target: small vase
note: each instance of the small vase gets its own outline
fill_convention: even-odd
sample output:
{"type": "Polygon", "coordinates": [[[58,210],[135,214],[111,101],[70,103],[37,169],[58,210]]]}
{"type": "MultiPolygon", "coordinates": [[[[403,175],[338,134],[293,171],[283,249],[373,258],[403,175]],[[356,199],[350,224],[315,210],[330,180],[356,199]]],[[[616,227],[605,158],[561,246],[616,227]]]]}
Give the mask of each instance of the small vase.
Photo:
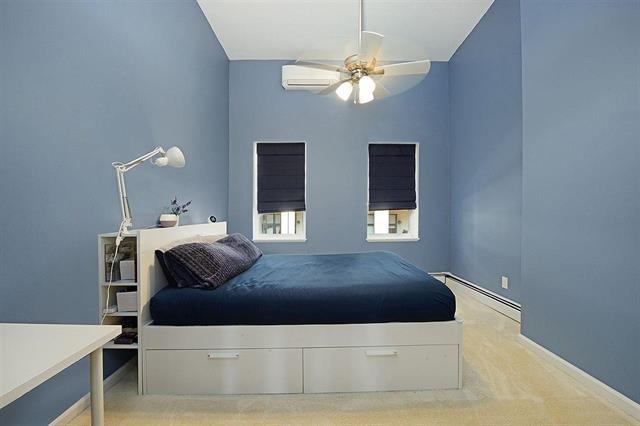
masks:
{"type": "Polygon", "coordinates": [[[162,214],[159,219],[160,222],[160,226],[165,228],[178,226],[179,224],[179,216],[174,214],[162,214]]]}

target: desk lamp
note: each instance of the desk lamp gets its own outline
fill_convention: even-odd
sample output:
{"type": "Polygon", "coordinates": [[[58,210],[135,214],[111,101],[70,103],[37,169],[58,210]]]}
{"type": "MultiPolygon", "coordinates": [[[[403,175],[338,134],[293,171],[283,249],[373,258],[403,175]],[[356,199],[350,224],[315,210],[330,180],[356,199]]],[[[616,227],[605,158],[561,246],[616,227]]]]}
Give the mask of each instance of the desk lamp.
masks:
{"type": "Polygon", "coordinates": [[[185,158],[182,152],[177,146],[173,146],[166,151],[161,147],[157,147],[148,153],[126,163],[115,162],[111,165],[116,169],[117,182],[121,207],[122,221],[116,239],[116,250],[122,240],[123,236],[128,230],[131,225],[131,213],[124,180],[124,174],[128,171],[148,160],[152,160],[152,163],[159,167],[169,166],[179,168],[185,167],[185,158]]]}

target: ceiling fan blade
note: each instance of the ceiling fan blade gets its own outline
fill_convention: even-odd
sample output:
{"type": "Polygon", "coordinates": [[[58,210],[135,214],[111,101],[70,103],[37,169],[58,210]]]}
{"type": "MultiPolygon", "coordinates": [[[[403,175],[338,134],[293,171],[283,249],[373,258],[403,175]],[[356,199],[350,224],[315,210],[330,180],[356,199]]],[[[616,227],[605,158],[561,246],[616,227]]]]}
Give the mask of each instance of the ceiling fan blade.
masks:
{"type": "Polygon", "coordinates": [[[421,60],[423,61],[404,62],[385,65],[376,68],[374,71],[383,70],[382,75],[386,77],[416,75],[425,75],[430,71],[431,61],[427,60],[421,60]]]}
{"type": "Polygon", "coordinates": [[[397,75],[389,76],[385,74],[372,75],[372,77],[376,83],[376,89],[381,83],[390,95],[397,95],[406,91],[418,85],[426,78],[426,74],[397,75]]]}
{"type": "Polygon", "coordinates": [[[358,57],[361,61],[365,61],[368,63],[376,57],[382,45],[383,39],[384,41],[384,36],[381,34],[369,31],[361,31],[361,41],[360,48],[358,53],[358,57]]]}
{"type": "Polygon", "coordinates": [[[295,65],[311,68],[325,70],[334,71],[344,73],[348,72],[346,68],[340,66],[309,61],[296,61],[295,65]]]}
{"type": "Polygon", "coordinates": [[[379,82],[376,82],[376,87],[373,93],[376,100],[377,99],[381,99],[385,97],[390,95],[390,92],[383,86],[381,82],[377,81],[379,82]]]}
{"type": "Polygon", "coordinates": [[[348,77],[350,78],[345,78],[333,84],[318,92],[316,93],[319,95],[325,95],[334,93],[339,86],[346,81],[348,81],[352,78],[348,77]]]}

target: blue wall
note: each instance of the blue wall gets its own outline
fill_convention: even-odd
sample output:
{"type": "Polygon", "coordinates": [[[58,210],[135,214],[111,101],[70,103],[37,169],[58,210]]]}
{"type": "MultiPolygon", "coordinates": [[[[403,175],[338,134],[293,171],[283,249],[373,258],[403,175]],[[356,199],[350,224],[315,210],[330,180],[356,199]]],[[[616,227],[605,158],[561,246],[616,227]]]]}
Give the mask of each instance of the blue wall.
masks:
{"type": "MultiPolygon", "coordinates": [[[[308,226],[306,243],[262,244],[264,252],[338,252],[382,249],[395,251],[428,271],[448,270],[524,304],[522,333],[640,403],[640,283],[640,175],[640,120],[640,4],[635,0],[584,1],[530,0],[497,0],[448,65],[438,62],[421,85],[405,94],[360,107],[336,99],[281,89],[279,61],[229,62],[195,2],[26,2],[0,0],[0,138],[3,156],[0,193],[13,226],[0,227],[0,321],[95,323],[96,284],[95,233],[115,229],[119,215],[111,160],[127,160],[157,145],[181,145],[187,156],[187,168],[179,170],[142,166],[127,175],[136,227],[152,224],[171,195],[194,200],[194,209],[185,222],[202,222],[209,214],[233,218],[229,229],[251,235],[251,145],[256,140],[304,140],[308,142],[308,226]],[[365,243],[367,141],[420,141],[420,242],[407,243],[365,243]],[[498,278],[507,273],[511,289],[502,291],[498,278]]],[[[83,361],[0,411],[0,424],[41,424],[50,421],[88,390],[88,364],[83,361]]],[[[126,354],[107,352],[107,374],[126,361],[126,354]]]]}
{"type": "MultiPolygon", "coordinates": [[[[181,145],[188,160],[185,169],[160,169],[144,164],[127,175],[135,226],[152,225],[171,196],[194,200],[193,209],[186,221],[203,222],[209,214],[227,217],[228,161],[228,60],[196,2],[129,2],[5,1],[0,2],[1,35],[0,68],[2,83],[2,155],[0,197],[4,205],[0,267],[0,322],[96,323],[97,301],[96,233],[115,230],[119,222],[119,210],[112,161],[127,161],[157,146],[181,145]]],[[[88,362],[82,362],[0,411],[0,424],[46,424],[88,391],[88,362]]],[[[127,358],[123,351],[107,351],[105,361],[107,373],[117,368],[127,358]]]]}
{"type": "Polygon", "coordinates": [[[521,4],[523,73],[523,223],[522,266],[523,334],[640,403],[640,29],[640,2],[634,0],[584,1],[528,0],[521,4]]]}
{"type": "Polygon", "coordinates": [[[374,250],[392,250],[428,271],[447,270],[449,256],[449,187],[448,146],[449,134],[448,75],[446,63],[434,63],[427,78],[417,87],[403,94],[360,106],[339,100],[336,96],[320,96],[301,92],[285,91],[281,86],[281,66],[286,62],[272,61],[232,61],[230,67],[230,175],[229,202],[230,230],[252,235],[252,143],[258,140],[289,140],[307,141],[307,243],[267,243],[260,246],[266,252],[340,252],[374,250]],[[399,243],[366,243],[367,145],[368,141],[415,141],[420,143],[420,241],[399,243]]]}
{"type": "Polygon", "coordinates": [[[521,276],[522,137],[520,14],[519,0],[496,0],[450,61],[449,68],[451,115],[451,249],[450,272],[513,300],[520,301],[522,289],[521,276]],[[502,275],[509,276],[509,290],[501,289],[502,275]]]}

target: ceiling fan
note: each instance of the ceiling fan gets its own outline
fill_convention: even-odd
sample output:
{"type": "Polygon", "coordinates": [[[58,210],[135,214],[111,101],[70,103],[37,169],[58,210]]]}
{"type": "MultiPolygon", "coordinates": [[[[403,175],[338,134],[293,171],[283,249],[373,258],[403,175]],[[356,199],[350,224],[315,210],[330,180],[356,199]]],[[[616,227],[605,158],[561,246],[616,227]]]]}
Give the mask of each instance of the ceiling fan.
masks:
{"type": "Polygon", "coordinates": [[[381,64],[378,57],[384,38],[382,34],[370,31],[363,31],[363,0],[359,0],[358,51],[344,59],[344,66],[339,66],[313,61],[297,60],[295,65],[311,68],[326,70],[337,71],[341,73],[341,80],[316,93],[323,95],[334,93],[342,100],[347,101],[352,98],[354,103],[362,104],[403,91],[418,84],[429,73],[431,62],[427,60],[381,64]],[[395,90],[385,87],[385,83],[394,87],[394,81],[402,79],[404,77],[413,77],[408,85],[404,84],[401,90],[395,90]]]}

